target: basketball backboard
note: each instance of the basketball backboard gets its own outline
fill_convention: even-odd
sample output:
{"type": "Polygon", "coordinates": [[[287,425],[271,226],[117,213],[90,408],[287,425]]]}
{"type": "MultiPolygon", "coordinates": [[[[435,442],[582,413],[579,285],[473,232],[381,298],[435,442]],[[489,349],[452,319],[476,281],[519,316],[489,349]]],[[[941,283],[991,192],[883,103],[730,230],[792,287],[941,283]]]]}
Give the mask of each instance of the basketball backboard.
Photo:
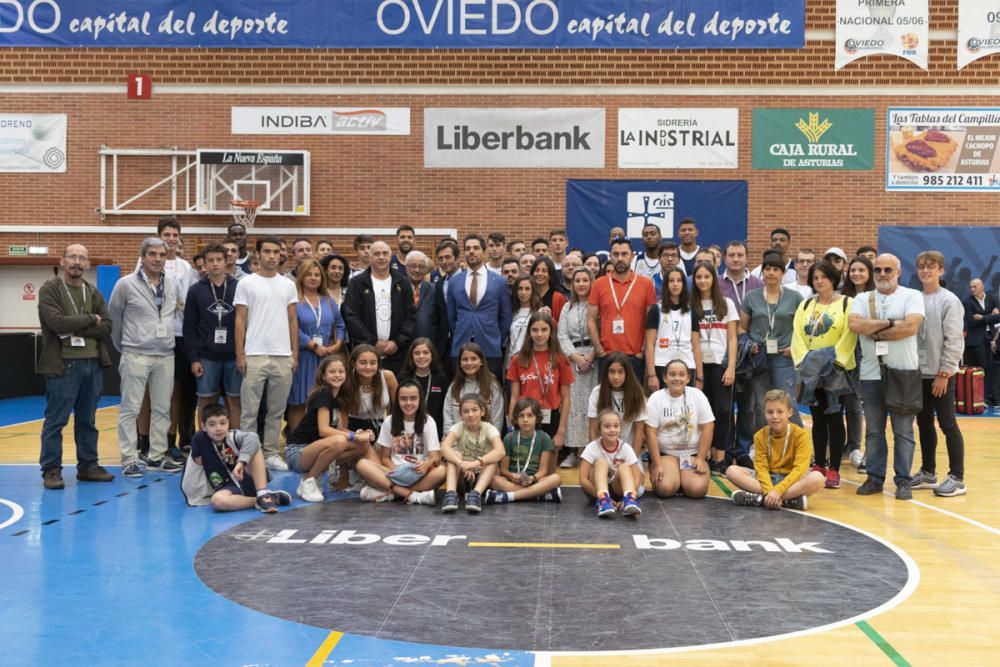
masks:
{"type": "Polygon", "coordinates": [[[260,215],[281,216],[309,215],[309,193],[310,155],[308,151],[286,151],[243,149],[197,149],[197,207],[199,212],[229,214],[232,200],[256,200],[261,202],[260,215]]]}

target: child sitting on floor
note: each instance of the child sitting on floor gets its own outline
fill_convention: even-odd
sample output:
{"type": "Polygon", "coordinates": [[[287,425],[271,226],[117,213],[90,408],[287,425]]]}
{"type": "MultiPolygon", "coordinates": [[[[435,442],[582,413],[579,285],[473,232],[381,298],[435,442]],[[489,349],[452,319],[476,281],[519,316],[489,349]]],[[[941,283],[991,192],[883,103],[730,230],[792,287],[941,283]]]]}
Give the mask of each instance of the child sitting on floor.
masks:
{"type": "Polygon", "coordinates": [[[730,465],[726,471],[726,478],[741,489],[733,492],[732,499],[736,504],[750,506],[762,506],[776,510],[782,507],[801,510],[807,509],[807,497],[822,489],[826,480],[822,473],[808,470],[813,450],[809,431],[788,421],[793,411],[791,398],[784,390],[771,390],[766,393],[764,399],[764,411],[768,425],[755,434],[753,446],[755,469],[751,470],[737,465],[730,465]]]}
{"type": "Polygon", "coordinates": [[[642,512],[637,498],[637,481],[640,477],[638,459],[631,445],[620,439],[622,420],[614,409],[604,409],[598,416],[598,429],[600,437],[587,445],[581,455],[579,482],[582,489],[589,497],[596,500],[595,507],[598,517],[608,516],[620,509],[626,516],[637,516],[642,512]]]}
{"type": "Polygon", "coordinates": [[[497,465],[506,453],[498,430],[490,423],[484,420],[487,413],[487,403],[479,394],[467,393],[462,396],[459,402],[461,420],[452,427],[441,444],[441,453],[446,462],[446,483],[442,511],[448,513],[457,511],[459,483],[470,489],[465,496],[466,511],[479,514],[482,508],[482,495],[489,486],[497,470],[497,465]]]}
{"type": "Polygon", "coordinates": [[[263,513],[277,512],[277,505],[289,505],[292,497],[287,491],[267,489],[268,476],[258,434],[230,429],[227,411],[222,405],[212,404],[201,408],[200,413],[203,429],[193,436],[191,450],[182,481],[182,489],[191,505],[210,504],[217,511],[235,511],[255,507],[263,513]]]}
{"type": "Polygon", "coordinates": [[[548,434],[538,428],[542,413],[539,401],[530,397],[517,399],[512,412],[517,428],[506,435],[503,441],[506,454],[500,463],[498,472],[491,481],[491,489],[486,492],[485,504],[499,504],[523,500],[537,499],[554,502],[561,502],[560,479],[558,473],[544,474],[551,468],[555,454],[553,442],[548,434]]]}

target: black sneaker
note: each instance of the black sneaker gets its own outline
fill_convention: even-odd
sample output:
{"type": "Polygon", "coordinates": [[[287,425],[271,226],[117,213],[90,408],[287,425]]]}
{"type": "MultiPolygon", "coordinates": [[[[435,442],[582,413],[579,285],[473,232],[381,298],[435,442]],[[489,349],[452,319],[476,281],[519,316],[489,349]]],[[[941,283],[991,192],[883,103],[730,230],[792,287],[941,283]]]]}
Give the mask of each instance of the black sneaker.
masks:
{"type": "Polygon", "coordinates": [[[879,494],[883,492],[883,483],[877,481],[870,477],[856,490],[857,495],[863,495],[861,496],[879,494]]]}
{"type": "Polygon", "coordinates": [[[257,496],[255,505],[258,510],[263,513],[273,513],[277,512],[277,501],[271,493],[265,493],[265,494],[257,496]]]}
{"type": "Polygon", "coordinates": [[[910,481],[905,480],[899,482],[896,489],[895,498],[898,500],[912,500],[912,493],[910,481]]]}
{"type": "Polygon", "coordinates": [[[160,471],[171,474],[183,471],[184,465],[178,462],[169,457],[165,457],[158,460],[149,459],[146,463],[148,471],[160,471]]]}
{"type": "Polygon", "coordinates": [[[807,510],[808,506],[807,496],[800,496],[800,497],[789,499],[782,502],[782,506],[789,509],[793,509],[803,511],[807,510]]]}
{"type": "Polygon", "coordinates": [[[124,477],[135,478],[142,478],[144,474],[143,469],[137,461],[133,461],[122,468],[122,474],[124,477]]]}
{"type": "Polygon", "coordinates": [[[725,459],[720,460],[713,460],[709,462],[709,466],[711,473],[717,475],[724,476],[727,466],[725,459]]]}
{"type": "Polygon", "coordinates": [[[448,513],[455,512],[458,508],[458,495],[456,491],[446,491],[444,495],[441,509],[443,513],[448,513]]]}
{"type": "Polygon", "coordinates": [[[753,470],[755,466],[753,458],[746,454],[744,454],[737,457],[735,461],[736,465],[753,470]]]}
{"type": "Polygon", "coordinates": [[[169,447],[167,451],[167,456],[177,462],[183,462],[186,457],[180,448],[176,447],[169,447]]]}
{"type": "Polygon", "coordinates": [[[466,510],[470,513],[479,514],[482,510],[482,505],[480,493],[476,490],[472,490],[466,494],[465,499],[466,510]]]}
{"type": "Polygon", "coordinates": [[[742,490],[737,490],[732,495],[732,501],[736,504],[744,506],[753,506],[758,507],[763,506],[764,495],[742,490]]]}
{"type": "Polygon", "coordinates": [[[289,492],[282,490],[276,490],[271,492],[279,506],[288,506],[292,501],[292,496],[289,492]]]}

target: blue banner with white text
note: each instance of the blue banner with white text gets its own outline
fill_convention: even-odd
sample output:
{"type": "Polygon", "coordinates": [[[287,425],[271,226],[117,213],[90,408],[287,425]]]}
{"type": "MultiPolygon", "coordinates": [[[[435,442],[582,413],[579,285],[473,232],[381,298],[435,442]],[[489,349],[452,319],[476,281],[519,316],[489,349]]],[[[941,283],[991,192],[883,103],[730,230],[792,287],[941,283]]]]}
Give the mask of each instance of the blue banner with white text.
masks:
{"type": "Polygon", "coordinates": [[[676,229],[683,218],[694,218],[699,231],[698,244],[704,247],[713,244],[723,247],[731,240],[745,240],[747,236],[748,202],[748,182],[741,180],[634,180],[571,180],[567,180],[566,223],[570,244],[591,251],[608,250],[610,231],[615,227],[623,228],[637,251],[642,249],[641,234],[643,226],[650,223],[658,225],[664,239],[676,239],[676,229]]]}
{"type": "Polygon", "coordinates": [[[643,49],[804,48],[805,0],[144,0],[0,0],[0,47],[23,46],[273,48],[530,48],[534,49],[597,48],[643,49]]]}

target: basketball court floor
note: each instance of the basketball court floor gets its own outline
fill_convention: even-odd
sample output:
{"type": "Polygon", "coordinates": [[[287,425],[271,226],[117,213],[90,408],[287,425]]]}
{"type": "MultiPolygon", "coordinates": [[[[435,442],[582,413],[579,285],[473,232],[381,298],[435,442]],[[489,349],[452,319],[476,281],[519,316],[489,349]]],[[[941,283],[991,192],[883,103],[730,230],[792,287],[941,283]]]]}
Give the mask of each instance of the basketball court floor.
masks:
{"type": "MultiPolygon", "coordinates": [[[[916,490],[913,502],[897,502],[888,494],[862,498],[853,493],[861,478],[845,461],[843,488],[818,493],[805,513],[737,507],[727,500],[732,488],[717,476],[705,501],[644,499],[641,518],[597,520],[565,470],[564,502],[487,507],[481,515],[442,515],[437,508],[363,504],[355,496],[330,494],[325,504],[295,503],[274,516],[250,511],[226,514],[185,506],[177,476],[151,474],[138,481],[118,476],[111,484],[78,484],[73,476],[71,429],[67,429],[65,491],[44,491],[37,467],[42,400],[0,401],[0,604],[6,621],[0,625],[1,664],[308,665],[394,666],[415,665],[752,665],[994,665],[1000,644],[995,618],[1000,607],[1000,512],[991,482],[1000,476],[1000,419],[963,418],[969,496],[946,499],[916,490]]],[[[117,463],[117,409],[111,403],[98,412],[102,462],[117,463]]],[[[275,485],[293,492],[298,478],[279,473],[275,485]]],[[[948,469],[942,440],[938,458],[939,476],[948,469]]]]}

